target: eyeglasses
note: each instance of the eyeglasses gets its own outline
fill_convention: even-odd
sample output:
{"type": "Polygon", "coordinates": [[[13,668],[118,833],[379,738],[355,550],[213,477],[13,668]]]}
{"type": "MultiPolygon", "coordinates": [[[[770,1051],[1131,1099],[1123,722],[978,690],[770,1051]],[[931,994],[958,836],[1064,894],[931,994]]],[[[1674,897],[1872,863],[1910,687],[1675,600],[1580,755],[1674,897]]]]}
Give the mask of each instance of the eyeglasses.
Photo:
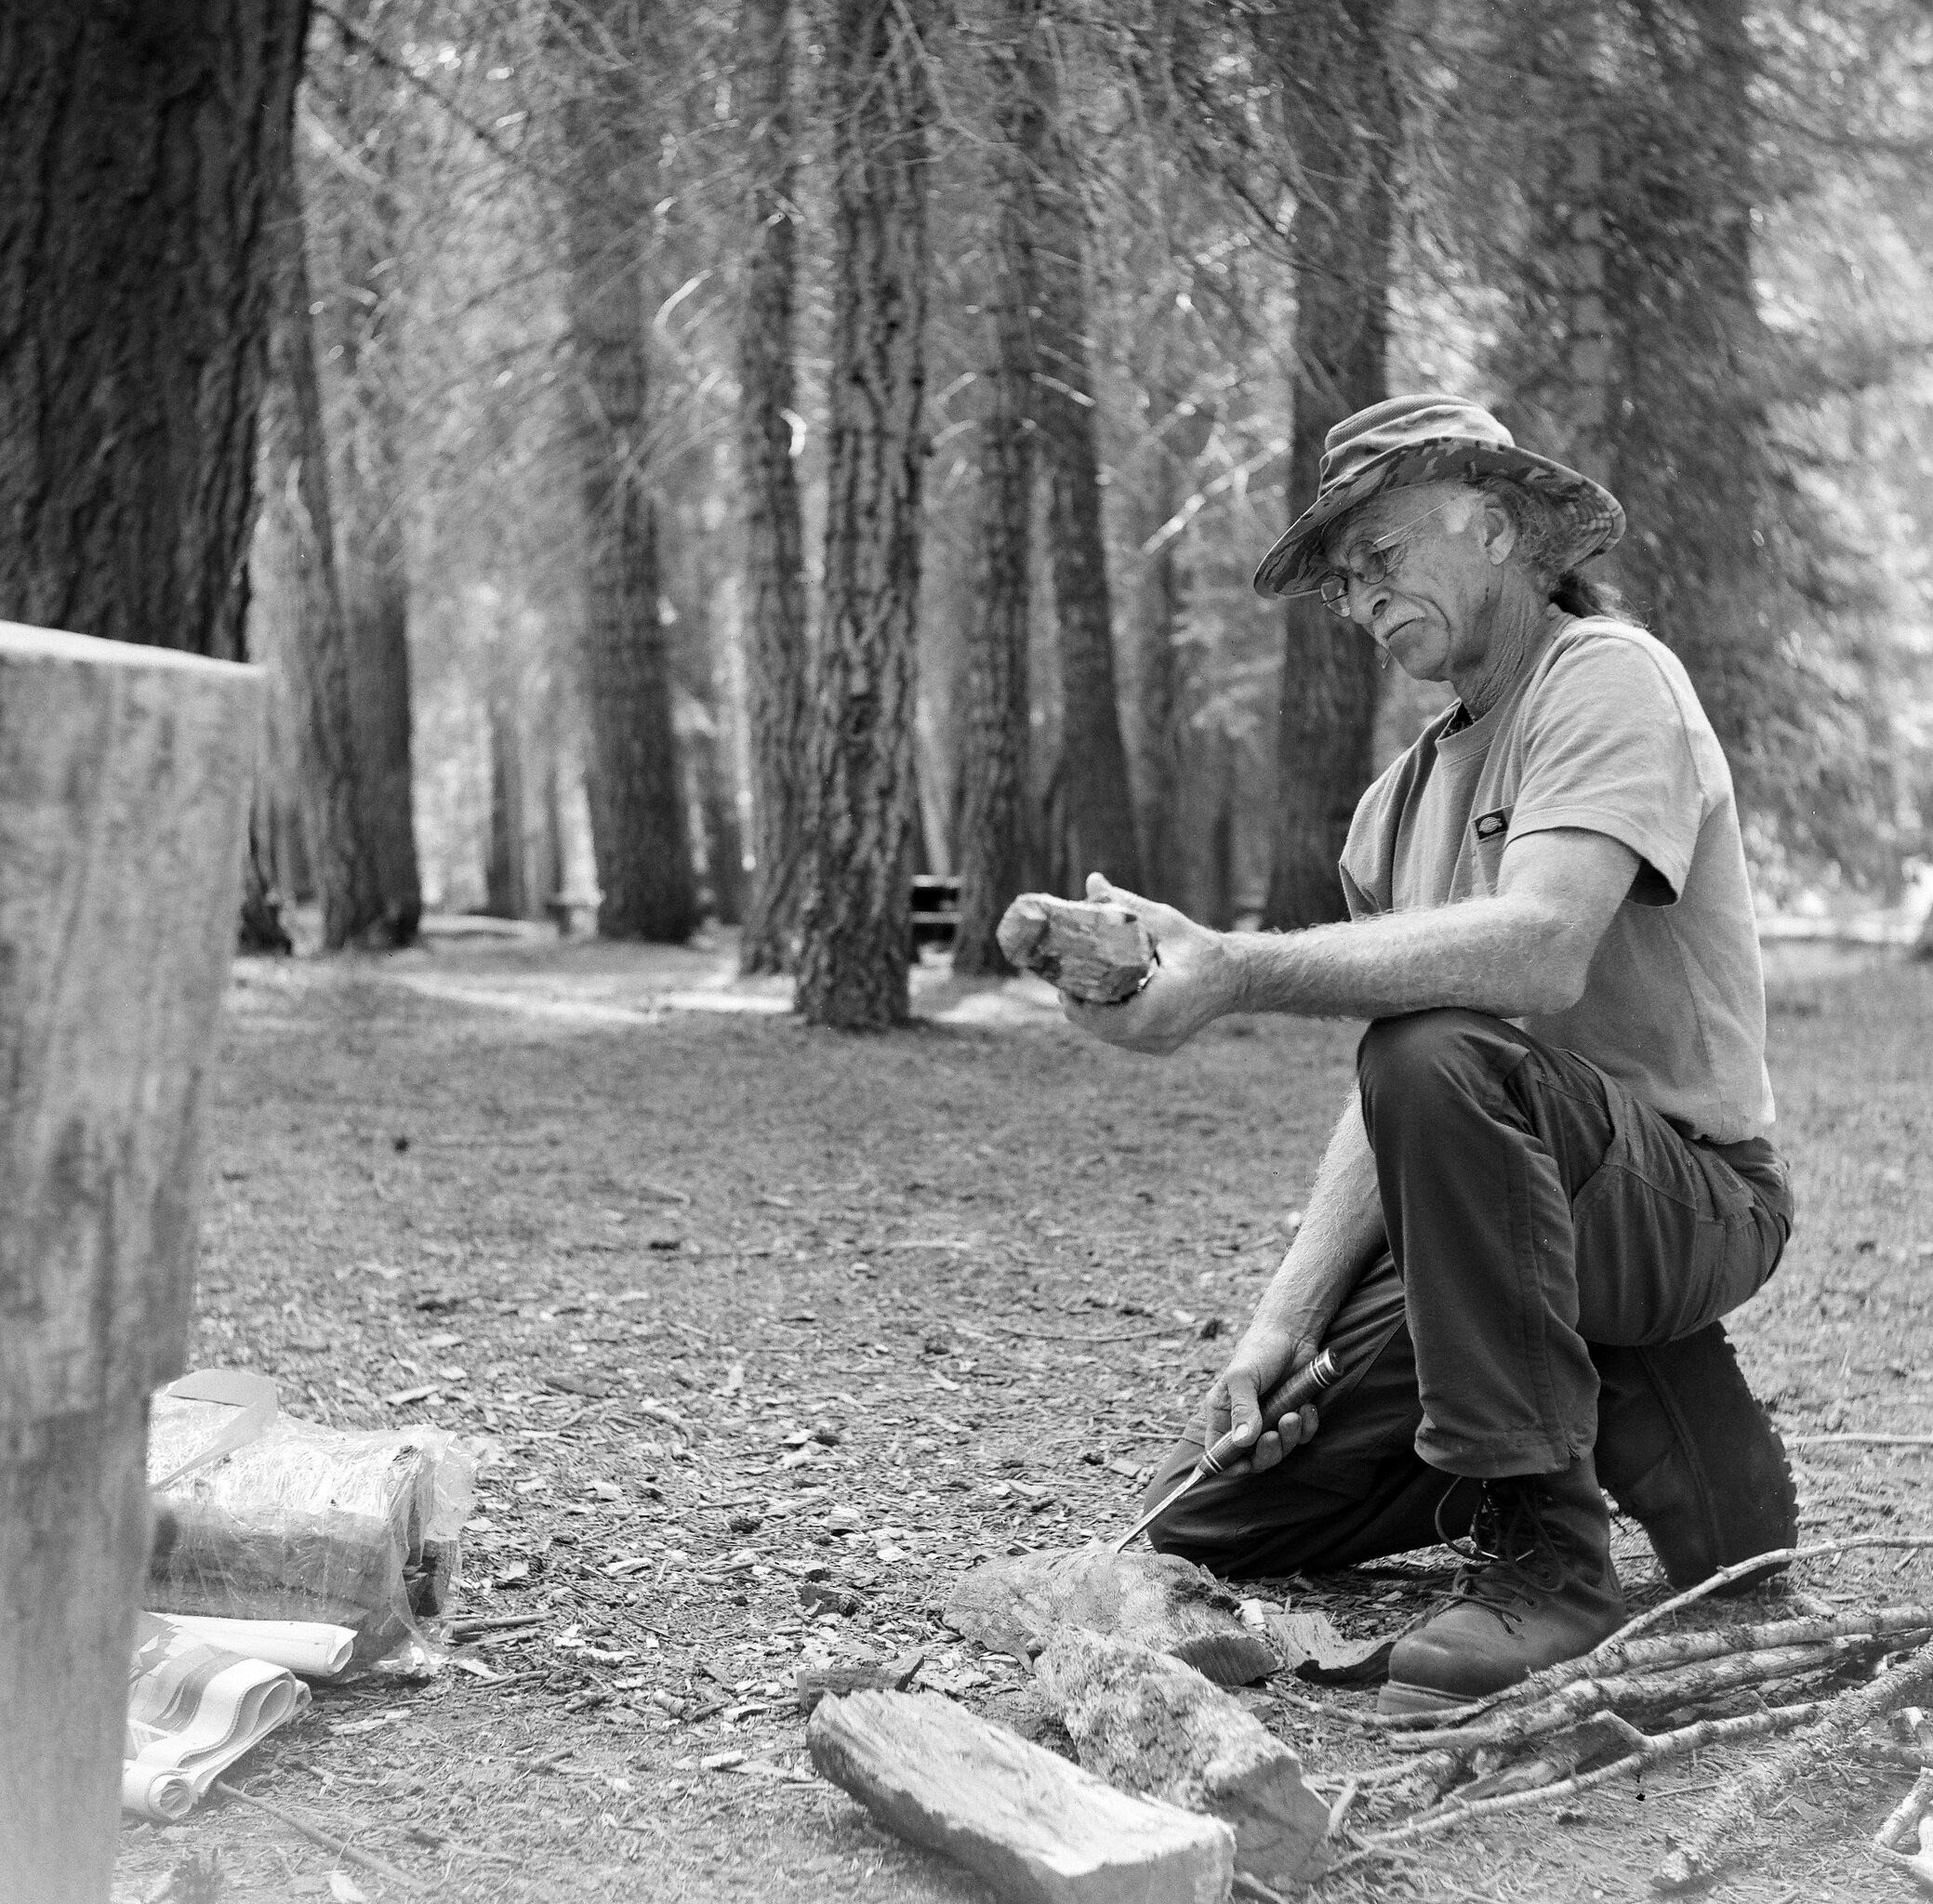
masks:
{"type": "Polygon", "coordinates": [[[1349,591],[1352,584],[1371,590],[1384,582],[1397,570],[1411,549],[1411,532],[1421,523],[1462,498],[1454,496],[1369,545],[1347,569],[1331,569],[1321,575],[1316,589],[1294,591],[1289,600],[1318,593],[1326,609],[1342,619],[1351,619],[1349,591]]]}

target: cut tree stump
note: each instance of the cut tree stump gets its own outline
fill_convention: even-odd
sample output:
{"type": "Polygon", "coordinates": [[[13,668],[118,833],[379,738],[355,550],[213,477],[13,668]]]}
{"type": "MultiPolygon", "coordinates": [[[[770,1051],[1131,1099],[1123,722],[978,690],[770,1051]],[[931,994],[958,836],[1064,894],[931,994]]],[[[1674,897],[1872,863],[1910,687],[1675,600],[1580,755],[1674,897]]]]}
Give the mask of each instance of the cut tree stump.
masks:
{"type": "Polygon", "coordinates": [[[1155,960],[1154,945],[1141,921],[1119,906],[1069,901],[1043,893],[1026,893],[1012,902],[996,931],[999,945],[1012,965],[1035,972],[1076,998],[1093,1003],[1119,1003],[1138,992],[1155,960]]]}
{"type": "Polygon", "coordinates": [[[1124,1793],[1080,1768],[937,1695],[866,1691],[821,1699],[807,1729],[814,1766],[898,1835],[955,1859],[985,1878],[1003,1904],[1219,1904],[1229,1896],[1235,1865],[1235,1834],[1220,1821],[1124,1793]]]}
{"type": "Polygon", "coordinates": [[[1025,1658],[1039,1652],[1065,1626],[1073,1625],[1135,1642],[1180,1659],[1220,1686],[1241,1685],[1272,1675],[1280,1666],[1273,1647],[1241,1624],[1238,1598],[1211,1575],[1179,1556],[1140,1551],[1118,1554],[1097,1544],[1079,1550],[1038,1553],[986,1562],[959,1580],[942,1613],[947,1626],[996,1651],[1025,1658]]]}
{"type": "Polygon", "coordinates": [[[234,941],[261,681],[257,670],[153,648],[0,624],[0,1893],[42,1904],[101,1904],[110,1895],[119,1823],[122,1748],[135,1611],[148,1539],[145,1451],[148,1393],[182,1372],[190,1316],[203,1117],[215,1025],[234,941]]]}
{"type": "Polygon", "coordinates": [[[1082,1765],[1119,1788],[1220,1818],[1236,1831],[1238,1868],[1272,1885],[1305,1882],[1315,1875],[1328,1825],[1329,1806],[1304,1783],[1300,1758],[1230,1695],[1176,1659],[1132,1642],[1068,1626],[1057,1633],[1038,1660],[1039,1689],[1075,1743],[1082,1765]]]}

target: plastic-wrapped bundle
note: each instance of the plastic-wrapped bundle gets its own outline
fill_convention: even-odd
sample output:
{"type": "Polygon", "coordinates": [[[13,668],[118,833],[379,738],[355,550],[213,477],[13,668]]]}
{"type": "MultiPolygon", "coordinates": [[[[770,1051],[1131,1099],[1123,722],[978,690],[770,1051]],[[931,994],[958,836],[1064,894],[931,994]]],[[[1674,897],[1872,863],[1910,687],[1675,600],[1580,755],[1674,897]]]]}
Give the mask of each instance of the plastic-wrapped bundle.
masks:
{"type": "MultiPolygon", "coordinates": [[[[156,1524],[144,1603],[153,1611],[245,1619],[319,1621],[348,1627],[356,1633],[352,1668],[409,1672],[433,1667],[438,1656],[417,1621],[443,1610],[456,1580],[460,1527],[470,1513],[474,1462],[445,1431],[424,1428],[382,1432],[343,1431],[280,1417],[260,1436],[194,1474],[155,1501],[156,1524]]],[[[179,1452],[206,1429],[174,1408],[157,1415],[150,1453],[151,1473],[166,1474],[179,1452]]]]}

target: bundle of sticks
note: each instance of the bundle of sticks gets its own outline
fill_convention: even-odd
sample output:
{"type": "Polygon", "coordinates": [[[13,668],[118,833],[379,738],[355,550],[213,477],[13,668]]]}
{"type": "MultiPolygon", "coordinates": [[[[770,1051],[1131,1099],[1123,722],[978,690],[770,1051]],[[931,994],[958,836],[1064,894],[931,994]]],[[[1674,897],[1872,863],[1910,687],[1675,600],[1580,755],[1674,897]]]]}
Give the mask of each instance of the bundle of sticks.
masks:
{"type": "Polygon", "coordinates": [[[1662,1634],[1650,1632],[1673,1614],[1771,1563],[1796,1561],[1865,1546],[1933,1547],[1933,1537],[1863,1536],[1763,1555],[1723,1572],[1636,1618],[1585,1657],[1552,1667],[1503,1692],[1443,1712],[1362,1716],[1397,1755],[1349,1778],[1336,1820],[1360,1794],[1410,1801],[1410,1815],[1381,1831],[1357,1834],[1340,1868],[1498,1814],[1564,1800],[1714,1747],[1778,1739],[1722,1782],[1652,1878],[1654,1889],[1671,1894],[1703,1887],[1734,1858],[1752,1824],[1777,1796],[1828,1761],[1854,1752],[1919,1772],[1913,1791],[1880,1830],[1874,1847],[1933,1892],[1933,1852],[1901,1853],[1933,1802],[1933,1748],[1880,1739],[1871,1729],[1933,1688],[1933,1604],[1895,1605],[1866,1611],[1821,1612],[1662,1634]],[[1752,1708],[1707,1717],[1697,1709],[1720,1701],[1736,1707],[1740,1692],[1756,1695],[1752,1708]]]}

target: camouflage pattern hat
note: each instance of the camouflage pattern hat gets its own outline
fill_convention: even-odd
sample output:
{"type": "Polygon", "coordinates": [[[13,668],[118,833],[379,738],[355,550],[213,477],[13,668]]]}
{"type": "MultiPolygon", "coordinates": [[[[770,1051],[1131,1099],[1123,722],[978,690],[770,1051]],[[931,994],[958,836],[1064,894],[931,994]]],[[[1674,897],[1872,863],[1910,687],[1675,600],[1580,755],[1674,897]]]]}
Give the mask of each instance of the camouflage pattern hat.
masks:
{"type": "Polygon", "coordinates": [[[1270,549],[1256,571],[1253,587],[1262,595],[1281,595],[1312,587],[1325,532],[1340,516],[1385,490],[1435,482],[1476,483],[1487,477],[1506,477],[1543,498],[1572,532],[1559,552],[1560,573],[1612,547],[1625,531],[1622,507],[1608,490],[1578,471],[1516,446],[1510,432],[1481,405],[1444,393],[1424,393],[1394,398],[1348,416],[1327,434],[1316,497],[1270,549]]]}

